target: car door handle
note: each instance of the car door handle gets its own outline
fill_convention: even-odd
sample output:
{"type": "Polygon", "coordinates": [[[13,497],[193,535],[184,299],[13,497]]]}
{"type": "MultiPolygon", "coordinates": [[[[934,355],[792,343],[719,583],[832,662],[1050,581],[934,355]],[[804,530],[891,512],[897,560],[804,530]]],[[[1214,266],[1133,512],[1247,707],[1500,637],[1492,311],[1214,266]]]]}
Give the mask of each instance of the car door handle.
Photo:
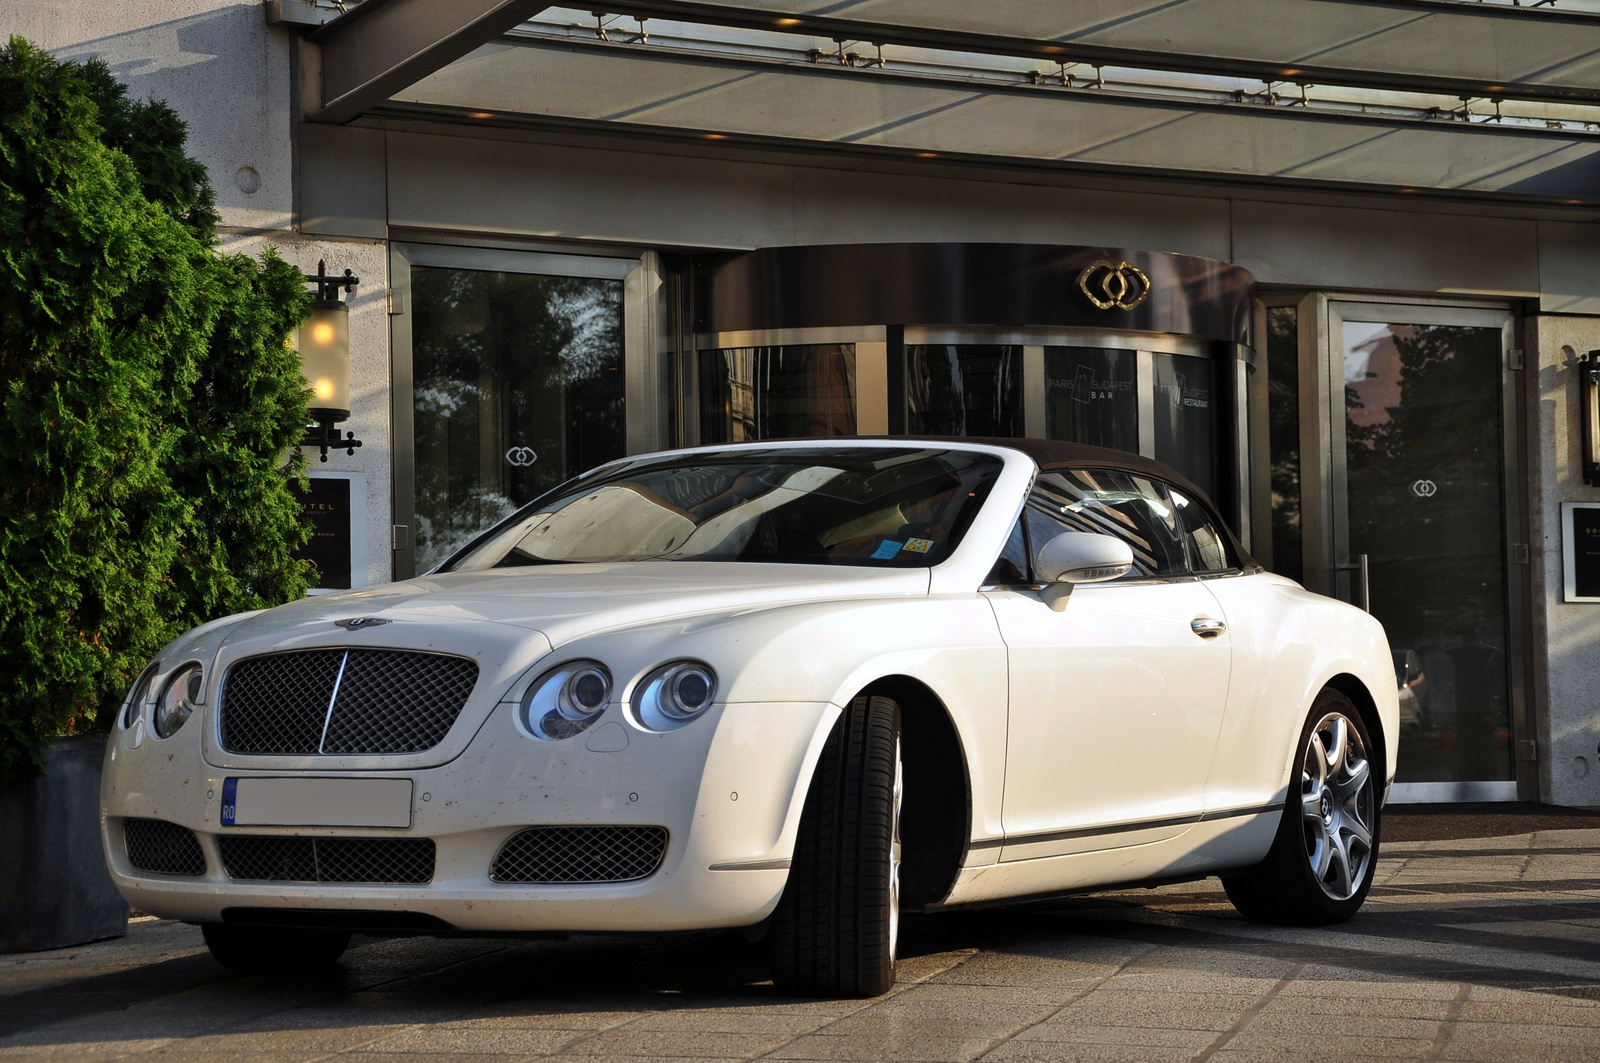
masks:
{"type": "Polygon", "coordinates": [[[1222,620],[1204,616],[1199,616],[1191,621],[1191,630],[1202,639],[1215,639],[1228,629],[1226,622],[1222,620]]]}

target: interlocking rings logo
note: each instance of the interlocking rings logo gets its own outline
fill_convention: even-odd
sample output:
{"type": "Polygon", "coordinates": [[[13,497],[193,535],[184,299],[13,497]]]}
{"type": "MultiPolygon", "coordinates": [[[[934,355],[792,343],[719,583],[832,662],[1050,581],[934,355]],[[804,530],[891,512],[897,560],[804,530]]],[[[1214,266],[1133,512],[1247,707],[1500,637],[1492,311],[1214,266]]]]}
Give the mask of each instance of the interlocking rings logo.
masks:
{"type": "Polygon", "coordinates": [[[537,453],[531,448],[523,446],[509,448],[504,457],[507,462],[516,467],[525,467],[533,465],[538,459],[537,453]]]}
{"type": "Polygon", "coordinates": [[[1435,495],[1438,489],[1436,484],[1432,480],[1424,479],[1419,479],[1411,484],[1410,488],[1413,494],[1420,498],[1429,498],[1435,495]]]}
{"type": "Polygon", "coordinates": [[[1138,307],[1151,293],[1151,283],[1147,275],[1131,263],[1124,261],[1115,264],[1103,259],[1091,263],[1080,272],[1076,281],[1078,289],[1091,305],[1102,310],[1118,309],[1128,311],[1138,307]]]}

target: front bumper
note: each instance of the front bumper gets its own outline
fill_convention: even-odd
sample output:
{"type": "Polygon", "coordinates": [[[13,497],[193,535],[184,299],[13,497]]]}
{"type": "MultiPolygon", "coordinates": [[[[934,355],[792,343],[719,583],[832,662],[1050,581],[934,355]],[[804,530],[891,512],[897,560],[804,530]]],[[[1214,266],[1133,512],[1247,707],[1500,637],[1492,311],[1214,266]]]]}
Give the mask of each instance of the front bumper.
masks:
{"type": "Polygon", "coordinates": [[[696,723],[665,734],[643,731],[615,705],[585,734],[557,742],[532,741],[515,729],[509,704],[498,705],[462,755],[442,766],[406,771],[308,771],[220,768],[204,762],[199,737],[209,718],[195,720],[166,741],[119,730],[108,746],[102,789],[105,852],[114,882],[131,905],[150,914],[191,921],[221,921],[227,908],[366,913],[373,916],[422,915],[463,931],[662,931],[747,926],[770,915],[786,883],[801,807],[817,756],[840,710],[825,703],[719,705],[696,723]],[[234,880],[224,870],[218,839],[226,834],[432,839],[437,847],[433,879],[422,885],[344,884],[234,880]],[[403,829],[222,827],[221,798],[226,778],[298,776],[409,778],[413,781],[411,827],[403,829]],[[491,882],[490,867],[502,844],[524,827],[549,825],[656,825],[668,830],[667,850],[653,875],[631,882],[523,885],[491,882]],[[122,827],[127,818],[160,819],[194,831],[205,855],[206,871],[200,876],[155,875],[133,868],[122,827]]]}

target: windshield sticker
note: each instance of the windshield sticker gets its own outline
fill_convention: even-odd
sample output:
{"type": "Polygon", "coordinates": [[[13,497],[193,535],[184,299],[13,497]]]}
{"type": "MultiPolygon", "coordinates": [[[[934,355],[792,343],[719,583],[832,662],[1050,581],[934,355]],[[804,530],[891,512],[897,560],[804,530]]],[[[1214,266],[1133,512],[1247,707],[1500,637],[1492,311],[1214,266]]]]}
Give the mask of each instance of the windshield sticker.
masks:
{"type": "Polygon", "coordinates": [[[871,555],[872,559],[892,559],[902,550],[902,543],[885,539],[871,555]]]}
{"type": "Polygon", "coordinates": [[[906,541],[903,548],[906,552],[926,553],[931,549],[934,544],[933,540],[913,538],[906,541]]]}

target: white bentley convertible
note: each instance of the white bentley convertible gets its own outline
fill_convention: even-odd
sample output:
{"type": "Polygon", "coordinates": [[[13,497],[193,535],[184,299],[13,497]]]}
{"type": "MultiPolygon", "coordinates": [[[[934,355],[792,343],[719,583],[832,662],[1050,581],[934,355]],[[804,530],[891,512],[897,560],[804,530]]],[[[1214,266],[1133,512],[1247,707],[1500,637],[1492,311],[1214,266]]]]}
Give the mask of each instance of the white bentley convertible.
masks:
{"type": "Polygon", "coordinates": [[[103,780],[105,853],[118,888],[141,911],[200,923],[216,958],[240,968],[332,962],[355,932],[657,931],[740,927],[768,938],[778,984],[809,993],[878,994],[893,984],[898,914],[1112,886],[1217,876],[1249,919],[1310,925],[1347,919],[1363,903],[1377,864],[1380,810],[1395,770],[1398,702],[1393,657],[1376,620],[1255,566],[1198,492],[1165,467],[1127,454],[1052,442],[885,439],[748,444],[632,457],[599,468],[528,504],[423,577],[214,621],[171,643],[135,684],[109,746],[103,780]]]}

